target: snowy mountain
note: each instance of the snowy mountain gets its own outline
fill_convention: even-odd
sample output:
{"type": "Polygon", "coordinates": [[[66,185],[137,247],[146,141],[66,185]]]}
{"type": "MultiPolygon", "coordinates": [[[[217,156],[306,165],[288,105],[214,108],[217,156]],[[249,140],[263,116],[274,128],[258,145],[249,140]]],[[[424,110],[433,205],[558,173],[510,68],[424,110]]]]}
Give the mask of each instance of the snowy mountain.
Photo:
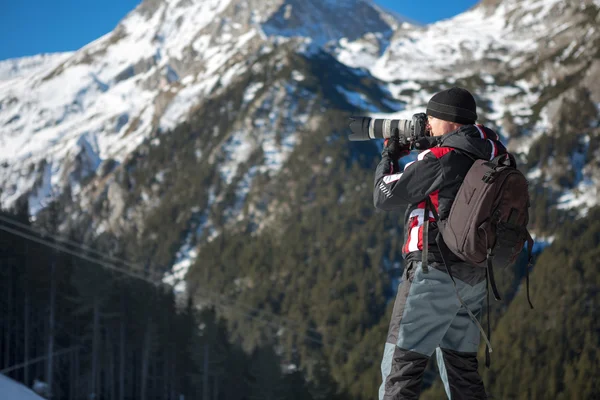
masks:
{"type": "Polygon", "coordinates": [[[111,159],[120,163],[153,131],[170,129],[185,119],[188,112],[197,107],[210,95],[215,96],[246,70],[249,61],[274,51],[273,46],[291,40],[292,36],[310,35],[314,40],[298,39],[306,47],[308,43],[319,44],[346,36],[355,38],[369,31],[381,31],[390,35],[391,29],[385,21],[391,19],[369,3],[354,0],[342,2],[220,1],[145,1],[118,25],[115,30],[73,54],[8,61],[0,65],[0,75],[3,79],[0,106],[0,142],[4,151],[0,158],[5,166],[0,174],[4,188],[1,197],[3,206],[10,206],[22,195],[38,188],[31,202],[32,213],[40,209],[39,201],[50,193],[61,192],[68,184],[77,194],[80,182],[72,174],[83,178],[93,175],[103,161],[111,159]],[[339,12],[332,24],[324,24],[334,11],[339,12]],[[339,16],[345,17],[343,25],[337,22],[339,16]],[[361,23],[364,15],[369,23],[361,23]]]}
{"type": "MultiPolygon", "coordinates": [[[[423,110],[431,94],[453,85],[467,86],[477,97],[480,121],[499,131],[530,178],[532,230],[538,238],[552,238],[568,219],[582,215],[596,202],[600,175],[600,0],[486,0],[458,17],[421,27],[385,11],[368,0],[325,1],[321,0],[145,0],[110,33],[76,52],[0,62],[0,203],[3,208],[26,204],[40,226],[52,226],[57,219],[61,233],[131,262],[149,275],[187,289],[197,304],[237,305],[220,311],[228,318],[232,340],[250,350],[267,338],[277,337],[288,362],[319,376],[319,362],[330,364],[334,382],[351,393],[376,393],[380,344],[387,331],[386,308],[397,287],[397,273],[401,268],[401,215],[375,212],[372,206],[372,176],[381,143],[347,141],[347,115],[366,114],[406,118],[423,110]],[[310,332],[319,343],[303,341],[301,334],[310,332]]],[[[506,286],[520,287],[518,278],[506,286]]]]}
{"type": "MultiPolygon", "coordinates": [[[[485,1],[458,17],[427,26],[416,26],[365,0],[324,1],[270,0],[147,0],[130,13],[113,31],[76,52],[0,62],[0,171],[2,208],[16,205],[19,199],[28,199],[30,212],[35,215],[53,199],[61,199],[73,222],[85,220],[91,237],[107,232],[117,235],[132,231],[151,241],[154,215],[163,212],[184,168],[196,168],[205,179],[182,186],[191,193],[178,192],[180,205],[173,213],[173,242],[161,259],[173,261],[180,277],[194,258],[196,245],[244,222],[261,229],[283,212],[276,197],[258,183],[281,175],[291,154],[298,152],[304,136],[324,125],[324,110],[337,109],[347,112],[368,112],[406,118],[423,108],[431,94],[454,83],[467,86],[478,96],[481,120],[499,130],[530,169],[530,178],[552,192],[550,205],[564,209],[595,204],[599,175],[597,165],[598,108],[600,97],[598,56],[600,47],[598,0],[529,0],[485,1]],[[564,124],[569,125],[575,102],[582,112],[582,126],[563,147],[564,124]],[[182,142],[174,133],[191,124],[199,129],[182,142]],[[150,161],[157,152],[168,154],[161,162],[150,161]]],[[[343,125],[331,129],[341,133],[343,125]]]]}
{"type": "Polygon", "coordinates": [[[454,18],[419,29],[412,26],[398,29],[387,47],[383,49],[364,39],[356,41],[343,40],[332,51],[340,61],[352,67],[367,69],[373,76],[386,82],[394,98],[406,104],[406,110],[395,115],[404,118],[421,109],[439,86],[462,84],[473,89],[479,99],[482,120],[498,129],[509,141],[509,148],[526,159],[532,146],[545,134],[554,137],[566,134],[560,124],[571,124],[564,110],[578,98],[581,116],[585,120],[576,135],[581,146],[572,144],[562,159],[546,154],[550,159],[538,159],[539,153],[528,159],[527,164],[535,167],[528,176],[533,180],[540,178],[542,183],[558,192],[559,207],[565,209],[576,208],[584,213],[586,208],[597,203],[596,197],[599,175],[596,167],[597,155],[586,154],[590,140],[598,134],[600,94],[598,79],[600,72],[600,45],[598,1],[571,1],[551,0],[509,1],[500,2],[486,1],[454,18]],[[570,171],[569,185],[556,184],[563,176],[564,171],[570,171]]]}

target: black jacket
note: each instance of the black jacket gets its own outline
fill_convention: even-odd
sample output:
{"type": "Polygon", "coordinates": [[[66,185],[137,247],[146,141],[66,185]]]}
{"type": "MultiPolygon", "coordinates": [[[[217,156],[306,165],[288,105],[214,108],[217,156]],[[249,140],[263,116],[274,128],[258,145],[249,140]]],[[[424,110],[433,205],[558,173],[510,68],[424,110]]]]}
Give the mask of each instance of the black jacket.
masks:
{"type": "MultiPolygon", "coordinates": [[[[429,196],[441,219],[447,218],[455,197],[463,180],[475,159],[491,159],[498,155],[506,153],[506,148],[499,140],[498,135],[493,131],[480,125],[466,125],[439,138],[439,145],[420,153],[416,161],[408,163],[401,172],[398,165],[384,150],[382,159],[376,170],[374,186],[374,206],[382,210],[393,210],[409,204],[405,216],[403,256],[407,261],[417,261],[422,259],[423,239],[423,230],[425,199],[429,196]]],[[[430,263],[443,263],[435,241],[438,231],[433,214],[429,214],[430,225],[428,241],[429,245],[429,254],[428,259],[430,263]]],[[[451,257],[450,262],[461,262],[457,257],[451,257]]]]}

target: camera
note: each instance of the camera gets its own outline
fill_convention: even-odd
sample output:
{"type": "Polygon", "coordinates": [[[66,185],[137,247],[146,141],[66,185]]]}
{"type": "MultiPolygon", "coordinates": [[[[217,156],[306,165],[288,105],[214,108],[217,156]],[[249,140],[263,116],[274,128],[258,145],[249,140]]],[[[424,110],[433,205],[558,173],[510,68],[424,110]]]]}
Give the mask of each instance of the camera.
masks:
{"type": "Polygon", "coordinates": [[[350,118],[349,126],[352,132],[348,139],[352,141],[363,141],[375,139],[388,139],[394,136],[394,133],[397,129],[398,139],[401,145],[405,145],[412,149],[417,149],[422,150],[435,146],[435,140],[431,137],[426,129],[427,123],[427,117],[425,113],[418,113],[413,115],[412,120],[398,119],[376,119],[368,117],[354,116],[350,118]]]}

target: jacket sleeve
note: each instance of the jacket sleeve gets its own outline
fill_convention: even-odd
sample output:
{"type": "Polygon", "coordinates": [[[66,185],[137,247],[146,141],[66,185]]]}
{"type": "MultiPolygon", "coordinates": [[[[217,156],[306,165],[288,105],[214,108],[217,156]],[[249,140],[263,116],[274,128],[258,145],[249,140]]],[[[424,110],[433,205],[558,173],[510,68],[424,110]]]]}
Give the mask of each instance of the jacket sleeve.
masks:
{"type": "Polygon", "coordinates": [[[385,152],[376,170],[374,185],[374,204],[377,209],[389,211],[405,205],[417,203],[422,201],[430,194],[440,188],[443,180],[443,170],[439,159],[428,150],[419,154],[416,161],[407,164],[401,173],[397,165],[385,152]]]}

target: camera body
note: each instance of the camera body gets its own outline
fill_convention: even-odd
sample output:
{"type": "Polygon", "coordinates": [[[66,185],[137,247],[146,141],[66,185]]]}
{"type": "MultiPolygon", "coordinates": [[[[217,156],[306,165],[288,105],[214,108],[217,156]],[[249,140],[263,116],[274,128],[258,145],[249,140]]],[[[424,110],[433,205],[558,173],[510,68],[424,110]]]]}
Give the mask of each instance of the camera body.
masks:
{"type": "Polygon", "coordinates": [[[411,149],[423,150],[435,146],[435,140],[431,137],[426,129],[427,123],[427,117],[425,113],[413,114],[412,120],[398,119],[376,119],[368,117],[350,117],[350,121],[349,126],[352,132],[348,139],[352,141],[363,141],[377,139],[388,139],[393,137],[397,133],[399,143],[411,149]]]}

